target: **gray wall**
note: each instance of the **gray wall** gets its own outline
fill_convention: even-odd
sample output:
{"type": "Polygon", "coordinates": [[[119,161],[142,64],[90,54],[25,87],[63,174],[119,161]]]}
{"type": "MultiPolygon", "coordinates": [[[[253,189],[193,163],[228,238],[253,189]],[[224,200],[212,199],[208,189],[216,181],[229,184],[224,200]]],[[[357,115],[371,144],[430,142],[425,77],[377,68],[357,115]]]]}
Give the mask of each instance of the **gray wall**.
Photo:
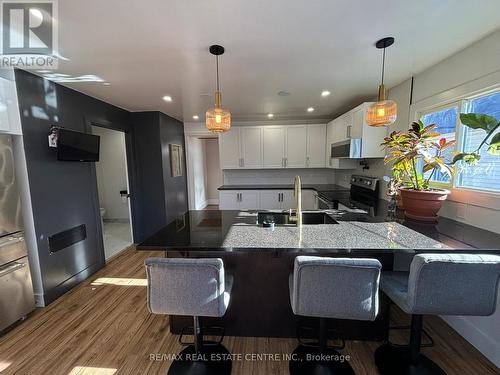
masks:
{"type": "Polygon", "coordinates": [[[23,133],[23,137],[35,232],[40,269],[42,277],[42,285],[35,285],[37,295],[47,304],[105,265],[100,222],[95,163],[57,161],[56,150],[49,148],[47,139],[51,125],[55,125],[82,132],[91,132],[90,124],[125,131],[127,151],[127,161],[132,198],[132,219],[134,230],[134,242],[139,242],[166,224],[169,220],[187,209],[186,177],[171,178],[168,154],[168,143],[180,143],[184,148],[184,136],[182,123],[158,112],[142,113],[132,113],[18,69],[15,73],[23,133]],[[86,224],[87,236],[85,240],[55,253],[50,254],[47,237],[82,224],[86,224]]]}

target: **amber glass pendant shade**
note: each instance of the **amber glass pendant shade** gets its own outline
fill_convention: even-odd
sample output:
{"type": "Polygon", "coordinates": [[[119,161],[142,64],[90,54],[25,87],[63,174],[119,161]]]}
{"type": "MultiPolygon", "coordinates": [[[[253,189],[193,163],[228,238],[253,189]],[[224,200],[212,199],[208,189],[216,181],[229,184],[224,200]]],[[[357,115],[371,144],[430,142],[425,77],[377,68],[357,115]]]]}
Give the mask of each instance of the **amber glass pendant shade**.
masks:
{"type": "Polygon", "coordinates": [[[216,133],[221,133],[229,131],[231,126],[231,115],[229,111],[220,108],[221,96],[221,92],[216,92],[216,106],[207,110],[206,113],[206,126],[209,131],[216,133]]]}
{"type": "Polygon", "coordinates": [[[379,88],[379,96],[378,101],[369,106],[367,110],[366,118],[366,122],[369,126],[378,127],[387,126],[392,124],[396,121],[397,117],[397,105],[395,101],[389,100],[385,100],[385,90],[382,84],[379,88]]]}

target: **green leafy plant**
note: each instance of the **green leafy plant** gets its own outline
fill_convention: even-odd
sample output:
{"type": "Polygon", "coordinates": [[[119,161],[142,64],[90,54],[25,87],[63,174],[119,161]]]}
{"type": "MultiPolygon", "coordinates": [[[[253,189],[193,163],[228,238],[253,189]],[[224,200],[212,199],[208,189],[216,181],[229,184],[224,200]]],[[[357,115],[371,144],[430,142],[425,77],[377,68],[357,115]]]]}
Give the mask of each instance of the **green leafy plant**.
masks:
{"type": "Polygon", "coordinates": [[[473,129],[481,129],[487,134],[484,138],[477,148],[477,149],[471,152],[464,152],[456,153],[453,159],[452,164],[462,160],[469,165],[476,165],[479,161],[481,157],[480,152],[481,148],[486,144],[488,144],[487,152],[492,155],[500,155],[500,133],[493,135],[493,134],[500,126],[500,122],[493,117],[484,114],[464,113],[460,113],[460,119],[462,124],[473,129]],[[491,138],[489,144],[487,141],[491,138]]]}
{"type": "Polygon", "coordinates": [[[443,151],[455,145],[455,140],[448,141],[444,138],[437,139],[442,135],[438,132],[435,132],[437,125],[433,124],[426,126],[419,120],[411,124],[408,132],[393,132],[385,138],[381,145],[387,150],[387,154],[384,160],[386,164],[392,163],[394,188],[398,188],[402,186],[418,190],[429,190],[429,181],[437,170],[452,176],[455,170],[443,160],[442,155],[443,151]],[[424,173],[430,172],[426,179],[424,173]]]}

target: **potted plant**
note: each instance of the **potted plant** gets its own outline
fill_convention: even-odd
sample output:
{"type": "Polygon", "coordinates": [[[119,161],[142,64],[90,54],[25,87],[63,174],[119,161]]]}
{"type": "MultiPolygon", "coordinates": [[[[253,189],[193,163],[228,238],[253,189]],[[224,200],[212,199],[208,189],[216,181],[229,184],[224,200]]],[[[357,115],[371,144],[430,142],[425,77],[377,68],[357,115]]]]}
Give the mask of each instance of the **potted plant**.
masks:
{"type": "Polygon", "coordinates": [[[464,152],[456,153],[451,164],[457,163],[459,161],[463,161],[467,164],[472,165],[476,165],[479,161],[481,157],[480,152],[481,148],[488,143],[487,153],[494,155],[500,155],[500,133],[493,134],[500,126],[500,121],[493,117],[484,114],[466,113],[460,113],[460,119],[462,124],[473,129],[482,129],[486,134],[484,138],[479,145],[476,150],[469,152],[464,152]],[[491,138],[489,144],[487,141],[491,138]]]}
{"type": "Polygon", "coordinates": [[[444,138],[440,138],[440,133],[434,131],[437,125],[433,124],[426,126],[420,120],[412,123],[408,132],[393,132],[385,138],[382,144],[387,151],[387,155],[384,160],[386,164],[392,163],[393,178],[400,184],[399,190],[405,211],[405,216],[412,219],[424,221],[435,221],[439,210],[450,191],[445,189],[429,188],[429,182],[437,169],[451,177],[455,170],[443,160],[442,155],[443,151],[454,145],[455,141],[448,141],[444,138]],[[424,177],[425,173],[429,174],[424,177]]]}

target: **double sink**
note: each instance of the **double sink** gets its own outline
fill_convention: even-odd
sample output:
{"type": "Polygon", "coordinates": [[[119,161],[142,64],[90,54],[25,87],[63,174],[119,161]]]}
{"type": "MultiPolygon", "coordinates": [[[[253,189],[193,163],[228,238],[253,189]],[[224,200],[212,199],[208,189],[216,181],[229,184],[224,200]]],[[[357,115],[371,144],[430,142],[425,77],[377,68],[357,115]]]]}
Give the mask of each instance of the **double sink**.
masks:
{"type": "MultiPolygon", "coordinates": [[[[258,212],[257,221],[257,225],[263,225],[265,222],[270,223],[274,223],[274,225],[296,225],[296,222],[291,220],[289,211],[285,211],[283,212],[258,212]]],[[[338,224],[338,222],[325,212],[302,212],[302,223],[307,225],[322,224],[338,224]]]]}

